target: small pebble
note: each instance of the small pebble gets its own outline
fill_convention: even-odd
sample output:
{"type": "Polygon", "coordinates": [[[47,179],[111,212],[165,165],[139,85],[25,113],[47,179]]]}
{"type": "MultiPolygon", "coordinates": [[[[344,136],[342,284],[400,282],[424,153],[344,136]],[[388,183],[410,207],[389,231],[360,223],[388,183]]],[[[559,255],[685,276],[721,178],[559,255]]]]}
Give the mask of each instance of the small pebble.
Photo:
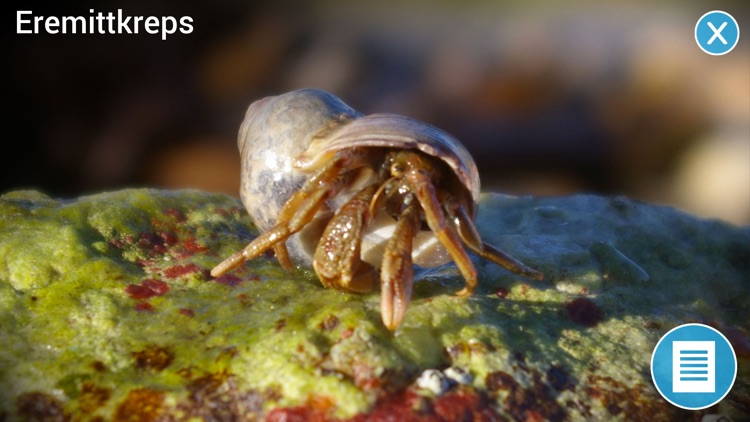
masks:
{"type": "Polygon", "coordinates": [[[471,375],[466,371],[462,368],[458,367],[448,367],[444,372],[445,376],[450,380],[460,385],[470,384],[473,379],[471,375]]]}
{"type": "Polygon", "coordinates": [[[422,372],[422,373],[416,381],[418,388],[429,391],[438,396],[446,392],[450,386],[448,378],[441,371],[434,369],[428,369],[422,372]]]}

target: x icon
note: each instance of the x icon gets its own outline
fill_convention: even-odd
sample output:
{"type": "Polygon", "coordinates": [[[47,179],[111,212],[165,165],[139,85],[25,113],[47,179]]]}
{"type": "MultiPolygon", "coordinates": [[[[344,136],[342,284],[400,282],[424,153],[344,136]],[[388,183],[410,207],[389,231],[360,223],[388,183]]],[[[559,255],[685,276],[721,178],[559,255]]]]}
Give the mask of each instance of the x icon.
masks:
{"type": "Polygon", "coordinates": [[[710,27],[713,32],[713,35],[706,44],[711,45],[717,37],[724,45],[728,44],[724,37],[721,34],[722,30],[726,27],[727,23],[726,21],[722,23],[718,29],[714,26],[712,22],[707,22],[707,25],[710,27]]]}

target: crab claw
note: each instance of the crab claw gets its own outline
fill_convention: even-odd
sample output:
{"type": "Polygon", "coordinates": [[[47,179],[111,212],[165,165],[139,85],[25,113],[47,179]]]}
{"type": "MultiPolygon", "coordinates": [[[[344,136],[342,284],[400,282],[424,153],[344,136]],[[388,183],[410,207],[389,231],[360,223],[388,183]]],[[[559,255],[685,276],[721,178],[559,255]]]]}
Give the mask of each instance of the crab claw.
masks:
{"type": "Polygon", "coordinates": [[[402,321],[411,297],[413,281],[413,272],[411,262],[403,269],[407,271],[399,274],[401,278],[400,280],[396,277],[385,278],[381,280],[381,314],[383,323],[390,331],[394,331],[402,321]]]}
{"type": "Polygon", "coordinates": [[[393,234],[386,247],[381,266],[381,312],[383,324],[390,330],[394,331],[402,321],[411,297],[413,282],[412,241],[419,226],[419,214],[418,203],[412,196],[403,201],[408,204],[402,211],[393,234]]]}

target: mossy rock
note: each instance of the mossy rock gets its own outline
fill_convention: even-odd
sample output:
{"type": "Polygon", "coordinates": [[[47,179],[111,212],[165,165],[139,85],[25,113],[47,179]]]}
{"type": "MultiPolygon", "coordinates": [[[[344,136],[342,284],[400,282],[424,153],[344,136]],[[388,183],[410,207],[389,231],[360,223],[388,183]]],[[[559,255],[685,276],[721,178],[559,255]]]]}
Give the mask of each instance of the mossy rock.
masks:
{"type": "Polygon", "coordinates": [[[478,224],[484,239],[545,273],[544,281],[524,280],[478,258],[479,286],[470,299],[453,296],[464,284],[453,265],[418,273],[411,304],[400,327],[392,334],[380,322],[379,293],[356,295],[323,288],[309,269],[285,274],[271,257],[258,258],[232,274],[213,280],[207,272],[225,257],[243,247],[256,233],[236,198],[194,191],[163,191],[142,189],[104,193],[71,200],[55,200],[34,191],[10,192],[0,200],[0,420],[244,420],[365,419],[464,420],[695,419],[701,414],[724,414],[740,420],[750,410],[750,340],[750,229],[702,219],[668,208],[628,200],[584,195],[555,198],[515,198],[485,194],[478,224]],[[739,358],[739,372],[731,393],[716,406],[697,412],[682,411],[663,400],[652,385],[649,369],[651,353],[658,339],[672,328],[691,321],[714,325],[730,339],[739,358]],[[471,376],[429,386],[416,379],[429,368],[452,374],[459,367],[471,376]]]}

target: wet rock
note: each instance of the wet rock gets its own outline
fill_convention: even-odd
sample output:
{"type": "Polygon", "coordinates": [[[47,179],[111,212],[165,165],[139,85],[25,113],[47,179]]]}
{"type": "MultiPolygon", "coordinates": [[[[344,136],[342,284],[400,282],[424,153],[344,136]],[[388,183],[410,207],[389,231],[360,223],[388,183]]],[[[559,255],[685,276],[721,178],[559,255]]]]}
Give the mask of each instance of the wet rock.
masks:
{"type": "Polygon", "coordinates": [[[673,327],[688,322],[702,322],[718,328],[733,342],[740,358],[737,382],[723,402],[702,413],[741,416],[750,396],[747,356],[750,286],[747,259],[750,254],[750,228],[699,218],[668,208],[617,198],[582,195],[556,198],[510,197],[492,194],[483,196],[478,223],[482,238],[545,273],[543,281],[527,281],[478,258],[479,284],[472,298],[454,297],[464,282],[452,265],[417,273],[412,302],[399,329],[392,334],[380,323],[379,293],[356,295],[323,288],[310,269],[285,274],[271,257],[260,257],[221,279],[212,279],[207,271],[257,234],[236,198],[196,191],[165,191],[141,189],[104,193],[61,201],[36,192],[12,192],[0,198],[0,418],[33,417],[119,419],[135,414],[144,418],[272,419],[293,416],[360,420],[412,413],[429,420],[451,417],[538,419],[680,418],[684,412],[660,398],[649,376],[650,355],[659,338],[673,327]],[[419,393],[420,373],[438,367],[447,387],[432,395],[419,393]]]}

